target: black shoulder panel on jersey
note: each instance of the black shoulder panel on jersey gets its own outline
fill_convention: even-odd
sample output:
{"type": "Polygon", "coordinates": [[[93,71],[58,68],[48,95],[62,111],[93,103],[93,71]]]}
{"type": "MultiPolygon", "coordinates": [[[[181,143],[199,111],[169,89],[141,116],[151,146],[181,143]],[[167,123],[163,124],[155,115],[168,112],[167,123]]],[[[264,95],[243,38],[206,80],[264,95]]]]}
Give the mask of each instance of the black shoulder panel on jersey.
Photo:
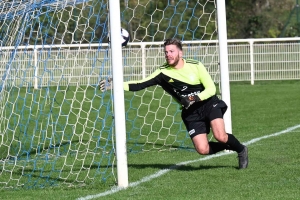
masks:
{"type": "Polygon", "coordinates": [[[197,64],[200,62],[198,60],[190,59],[186,59],[186,63],[197,64]]]}

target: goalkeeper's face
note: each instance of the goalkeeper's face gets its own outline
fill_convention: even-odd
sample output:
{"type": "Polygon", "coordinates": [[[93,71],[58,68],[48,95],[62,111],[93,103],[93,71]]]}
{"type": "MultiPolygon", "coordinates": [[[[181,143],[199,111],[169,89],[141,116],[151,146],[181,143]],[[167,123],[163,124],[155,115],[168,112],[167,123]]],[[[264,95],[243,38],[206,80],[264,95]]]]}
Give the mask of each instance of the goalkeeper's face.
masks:
{"type": "Polygon", "coordinates": [[[182,51],[175,45],[169,45],[165,46],[165,57],[166,61],[170,66],[174,67],[178,66],[178,65],[181,61],[182,55],[182,51]]]}

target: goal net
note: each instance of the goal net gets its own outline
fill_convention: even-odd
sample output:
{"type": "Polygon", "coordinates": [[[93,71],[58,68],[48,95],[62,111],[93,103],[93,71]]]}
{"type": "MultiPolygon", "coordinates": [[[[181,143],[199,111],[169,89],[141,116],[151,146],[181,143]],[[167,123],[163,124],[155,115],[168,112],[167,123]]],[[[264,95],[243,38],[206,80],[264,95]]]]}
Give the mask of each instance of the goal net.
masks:
{"type": "MultiPolygon", "coordinates": [[[[0,2],[0,99],[0,188],[30,188],[66,185],[71,186],[81,186],[106,182],[115,183],[115,145],[113,96],[110,91],[102,92],[98,89],[99,81],[112,76],[111,59],[111,52],[107,37],[109,30],[108,0],[6,0],[0,2]]],[[[124,73],[124,80],[138,80],[147,76],[165,61],[162,43],[163,39],[175,37],[183,41],[185,57],[202,61],[215,80],[217,85],[219,81],[216,15],[216,3],[212,0],[183,1],[171,0],[167,1],[149,0],[130,1],[124,0],[121,4],[121,26],[130,33],[130,42],[123,50],[123,66],[119,66],[124,73]]],[[[180,117],[180,106],[157,85],[138,92],[125,92],[125,103],[127,143],[128,152],[155,151],[178,149],[194,149],[180,117]]]]}

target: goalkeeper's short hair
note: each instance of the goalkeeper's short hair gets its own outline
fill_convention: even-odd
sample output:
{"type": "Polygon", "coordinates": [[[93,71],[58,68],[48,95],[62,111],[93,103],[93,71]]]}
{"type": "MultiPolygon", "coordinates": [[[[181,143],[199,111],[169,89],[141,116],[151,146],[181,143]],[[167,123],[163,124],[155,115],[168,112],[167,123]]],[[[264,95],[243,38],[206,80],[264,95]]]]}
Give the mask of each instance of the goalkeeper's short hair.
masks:
{"type": "Polygon", "coordinates": [[[168,38],[170,39],[166,39],[164,42],[164,47],[168,45],[176,45],[182,52],[182,44],[180,40],[176,38],[168,38]]]}

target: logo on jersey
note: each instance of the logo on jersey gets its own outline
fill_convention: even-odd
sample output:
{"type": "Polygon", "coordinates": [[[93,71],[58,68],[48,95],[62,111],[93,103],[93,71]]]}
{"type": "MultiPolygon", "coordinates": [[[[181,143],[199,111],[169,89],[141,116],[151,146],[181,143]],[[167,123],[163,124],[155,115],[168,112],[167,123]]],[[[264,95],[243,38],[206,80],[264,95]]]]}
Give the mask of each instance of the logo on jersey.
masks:
{"type": "Polygon", "coordinates": [[[171,78],[168,82],[173,82],[175,81],[171,78]]]}
{"type": "Polygon", "coordinates": [[[189,135],[191,135],[195,133],[195,129],[193,129],[189,131],[189,135]]]}
{"type": "Polygon", "coordinates": [[[185,95],[180,95],[183,97],[189,96],[188,97],[190,98],[188,99],[193,98],[195,97],[193,96],[200,94],[198,93],[202,93],[199,91],[195,91],[197,92],[193,92],[189,94],[185,95]]]}

